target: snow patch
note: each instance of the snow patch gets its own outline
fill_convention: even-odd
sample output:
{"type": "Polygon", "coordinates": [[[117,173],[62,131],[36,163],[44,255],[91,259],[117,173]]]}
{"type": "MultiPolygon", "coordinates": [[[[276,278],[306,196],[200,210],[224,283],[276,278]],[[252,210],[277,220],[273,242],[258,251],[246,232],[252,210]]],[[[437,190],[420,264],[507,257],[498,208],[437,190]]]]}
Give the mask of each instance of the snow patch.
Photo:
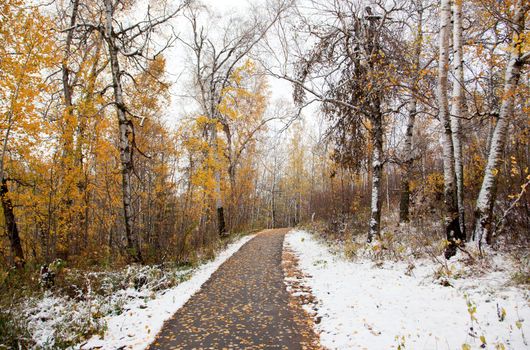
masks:
{"type": "MultiPolygon", "coordinates": [[[[462,349],[462,344],[468,344],[471,349],[502,349],[501,344],[507,349],[528,349],[528,340],[524,338],[530,336],[530,312],[528,291],[506,286],[507,273],[493,272],[477,277],[451,279],[452,288],[433,283],[433,275],[439,266],[428,260],[416,261],[411,274],[409,264],[404,262],[394,263],[385,262],[382,266],[374,267],[374,263],[367,259],[356,262],[347,261],[340,254],[330,252],[328,248],[306,231],[292,230],[286,237],[284,244],[298,256],[300,270],[308,276],[304,281],[318,301],[318,314],[322,321],[315,326],[323,346],[330,349],[395,349],[399,348],[426,349],[462,349]],[[483,339],[487,343],[481,348],[483,339]]],[[[456,264],[452,269],[459,269],[456,264]]]]}

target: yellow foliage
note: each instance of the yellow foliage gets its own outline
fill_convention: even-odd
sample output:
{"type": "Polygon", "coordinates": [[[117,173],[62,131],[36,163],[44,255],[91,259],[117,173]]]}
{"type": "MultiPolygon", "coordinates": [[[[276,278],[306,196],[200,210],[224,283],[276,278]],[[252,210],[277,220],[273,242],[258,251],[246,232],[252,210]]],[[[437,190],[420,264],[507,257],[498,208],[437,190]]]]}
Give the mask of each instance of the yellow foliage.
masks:
{"type": "Polygon", "coordinates": [[[427,193],[432,194],[439,195],[443,194],[444,188],[444,178],[442,173],[436,172],[428,175],[426,181],[425,185],[427,193]]]}

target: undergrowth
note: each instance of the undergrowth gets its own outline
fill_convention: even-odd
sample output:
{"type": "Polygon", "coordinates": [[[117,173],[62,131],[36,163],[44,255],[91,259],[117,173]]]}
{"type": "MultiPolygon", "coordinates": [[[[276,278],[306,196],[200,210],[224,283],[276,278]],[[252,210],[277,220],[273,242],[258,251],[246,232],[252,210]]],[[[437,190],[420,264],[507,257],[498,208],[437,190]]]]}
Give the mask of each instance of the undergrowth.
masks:
{"type": "Polygon", "coordinates": [[[192,258],[182,263],[170,262],[154,265],[126,265],[113,269],[101,264],[90,267],[70,267],[68,262],[59,259],[47,265],[51,278],[43,280],[39,265],[27,265],[23,271],[9,270],[0,272],[0,349],[66,349],[81,343],[96,334],[103,335],[106,330],[105,316],[118,315],[126,311],[132,300],[142,300],[146,302],[156,297],[157,293],[175,286],[190,278],[195,267],[214,258],[217,252],[247,233],[240,233],[217,241],[210,248],[196,252],[192,258]]]}
{"type": "Polygon", "coordinates": [[[367,228],[359,224],[352,218],[341,217],[333,221],[326,222],[318,221],[299,226],[322,240],[334,251],[340,252],[347,259],[353,261],[363,259],[372,260],[376,266],[380,266],[385,262],[407,262],[407,273],[411,273],[417,263],[423,259],[434,262],[436,267],[432,277],[442,285],[451,286],[450,280],[473,276],[480,276],[490,271],[503,270],[509,267],[511,276],[510,281],[512,285],[524,288],[530,286],[530,253],[524,248],[511,247],[509,251],[500,246],[495,250],[487,249],[480,252],[472,242],[458,248],[457,256],[448,261],[442,256],[448,242],[435,222],[429,226],[423,225],[421,231],[413,224],[387,225],[382,231],[380,236],[375,238],[371,243],[367,243],[366,238],[367,228]]]}

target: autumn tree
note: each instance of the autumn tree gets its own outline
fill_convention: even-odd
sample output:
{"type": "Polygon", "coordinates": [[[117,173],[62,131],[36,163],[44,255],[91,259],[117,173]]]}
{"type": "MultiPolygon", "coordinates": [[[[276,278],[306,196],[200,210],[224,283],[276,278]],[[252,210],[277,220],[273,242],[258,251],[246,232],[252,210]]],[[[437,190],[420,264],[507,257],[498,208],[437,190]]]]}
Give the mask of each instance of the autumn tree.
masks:
{"type": "MultiPolygon", "coordinates": [[[[382,3],[378,3],[377,9],[381,13],[374,13],[375,7],[362,7],[360,2],[351,3],[339,1],[328,4],[323,11],[330,19],[323,24],[309,23],[308,28],[319,27],[317,41],[310,53],[300,58],[296,77],[282,76],[295,84],[295,99],[301,104],[305,94],[323,103],[323,110],[335,124],[336,130],[342,130],[339,125],[352,125],[347,130],[354,130],[355,134],[348,135],[349,139],[355,142],[363,142],[363,138],[367,135],[372,148],[371,159],[371,213],[369,223],[368,241],[379,235],[381,228],[381,183],[385,158],[383,144],[385,131],[384,124],[385,117],[393,112],[391,97],[394,85],[391,79],[394,75],[397,66],[395,62],[397,53],[401,52],[399,38],[395,36],[396,28],[402,25],[399,21],[392,21],[392,17],[401,11],[399,5],[387,8],[382,3]],[[311,81],[312,75],[325,76],[323,87],[318,90],[306,83],[311,81]],[[366,133],[359,130],[365,126],[366,133]]],[[[349,147],[348,152],[355,152],[355,147],[349,147]]],[[[316,9],[322,6],[314,3],[316,9]]],[[[316,32],[311,28],[310,33],[316,32]]]]}
{"type": "MultiPolygon", "coordinates": [[[[218,148],[218,123],[226,127],[222,127],[227,139],[231,139],[229,123],[228,119],[218,110],[228,89],[232,86],[235,70],[246,60],[253,49],[265,36],[274,23],[280,18],[288,4],[281,1],[273,11],[271,18],[261,17],[259,11],[254,11],[254,14],[250,20],[246,20],[237,17],[229,18],[226,23],[221,23],[215,32],[222,34],[216,38],[213,31],[208,31],[205,25],[200,8],[193,8],[186,14],[192,34],[191,39],[182,41],[190,49],[193,59],[193,81],[197,91],[194,97],[201,109],[202,114],[211,120],[206,134],[210,147],[214,149],[218,148]]],[[[215,185],[215,208],[217,219],[218,232],[221,236],[227,233],[225,214],[225,204],[222,197],[221,188],[221,169],[214,169],[215,185]]]]}
{"type": "Polygon", "coordinates": [[[520,79],[523,66],[530,61],[530,54],[528,50],[528,35],[524,25],[530,6],[527,1],[518,0],[513,3],[513,7],[508,10],[510,17],[510,28],[512,40],[509,46],[509,57],[506,65],[498,118],[493,131],[483,178],[475,208],[473,239],[480,248],[486,244],[492,244],[493,222],[493,208],[495,204],[497,187],[502,159],[502,153],[505,147],[509,122],[514,112],[515,93],[520,79]]]}
{"type": "Polygon", "coordinates": [[[286,195],[288,198],[289,226],[295,226],[302,222],[306,213],[304,209],[309,187],[307,170],[305,162],[307,158],[307,151],[303,131],[303,125],[298,120],[291,128],[292,131],[288,146],[288,160],[286,168],[286,195]]]}
{"type": "Polygon", "coordinates": [[[44,104],[43,95],[50,87],[40,72],[51,67],[53,62],[54,43],[52,37],[50,20],[40,13],[39,9],[29,7],[22,1],[12,1],[4,2],[0,7],[2,14],[2,21],[0,25],[0,72],[2,88],[0,90],[0,103],[2,138],[2,146],[0,158],[0,189],[1,201],[5,223],[11,247],[11,251],[15,265],[19,267],[24,266],[25,258],[11,196],[8,181],[17,181],[17,174],[11,171],[13,163],[28,156],[32,148],[38,145],[45,111],[38,106],[44,104]]]}
{"type": "Polygon", "coordinates": [[[132,180],[134,169],[133,156],[136,146],[134,140],[134,125],[132,119],[137,118],[141,119],[145,117],[134,114],[129,107],[124,95],[125,78],[133,76],[122,67],[126,62],[136,65],[137,69],[144,69],[145,61],[157,56],[174,41],[173,37],[168,38],[166,45],[157,48],[152,41],[152,35],[155,30],[176,16],[187,3],[182,4],[171,10],[164,8],[162,13],[152,14],[149,6],[145,19],[130,23],[118,20],[120,12],[127,12],[128,3],[124,1],[103,0],[100,7],[102,14],[98,19],[83,18],[70,31],[77,30],[86,33],[97,33],[101,35],[106,45],[112,82],[109,86],[113,92],[113,96],[109,105],[113,105],[116,109],[119,131],[119,144],[122,178],[122,194],[124,214],[125,234],[129,255],[135,261],[142,261],[140,245],[138,235],[134,228],[134,212],[132,200],[132,180]]]}

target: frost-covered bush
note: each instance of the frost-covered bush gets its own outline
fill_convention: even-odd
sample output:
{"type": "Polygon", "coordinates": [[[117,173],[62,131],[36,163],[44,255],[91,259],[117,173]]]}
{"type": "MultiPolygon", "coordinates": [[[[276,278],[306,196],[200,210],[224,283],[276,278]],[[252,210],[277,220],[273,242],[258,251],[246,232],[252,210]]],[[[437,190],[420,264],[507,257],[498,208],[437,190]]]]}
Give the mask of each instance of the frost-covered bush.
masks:
{"type": "Polygon", "coordinates": [[[99,310],[104,299],[99,296],[91,295],[87,295],[83,301],[78,301],[67,296],[61,296],[47,291],[42,298],[27,299],[22,309],[22,316],[27,322],[28,329],[38,346],[44,348],[66,348],[75,344],[84,339],[84,335],[98,333],[103,331],[105,326],[99,315],[99,310]]]}
{"type": "MultiPolygon", "coordinates": [[[[24,299],[23,303],[9,311],[15,316],[9,321],[24,325],[17,333],[31,335],[31,340],[38,348],[51,349],[67,348],[80,343],[94,334],[104,334],[106,327],[104,317],[111,315],[116,315],[127,311],[129,305],[139,300],[148,300],[154,297],[156,293],[175,286],[190,277],[192,269],[175,266],[146,266],[132,265],[121,270],[109,271],[94,271],[70,270],[64,269],[57,279],[54,287],[40,295],[24,299]]],[[[2,318],[0,318],[0,327],[2,327],[2,318]]],[[[29,344],[22,347],[31,347],[29,344]]]]}
{"type": "Polygon", "coordinates": [[[0,310],[0,350],[9,349],[23,349],[32,347],[34,343],[31,336],[28,331],[26,325],[22,324],[20,319],[16,317],[10,310],[0,310]]]}

